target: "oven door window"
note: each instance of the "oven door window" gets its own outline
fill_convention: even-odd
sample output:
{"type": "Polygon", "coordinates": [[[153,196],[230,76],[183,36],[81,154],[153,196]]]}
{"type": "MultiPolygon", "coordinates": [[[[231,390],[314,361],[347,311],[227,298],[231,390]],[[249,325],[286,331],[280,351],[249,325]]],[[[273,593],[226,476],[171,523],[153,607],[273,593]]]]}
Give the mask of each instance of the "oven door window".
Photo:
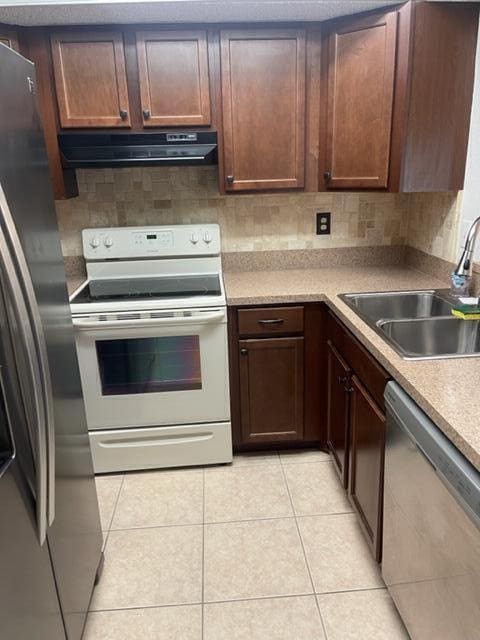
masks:
{"type": "Polygon", "coordinates": [[[107,340],[96,341],[96,348],[103,395],[126,395],[202,389],[200,346],[200,340],[198,334],[189,336],[180,336],[107,340]]]}

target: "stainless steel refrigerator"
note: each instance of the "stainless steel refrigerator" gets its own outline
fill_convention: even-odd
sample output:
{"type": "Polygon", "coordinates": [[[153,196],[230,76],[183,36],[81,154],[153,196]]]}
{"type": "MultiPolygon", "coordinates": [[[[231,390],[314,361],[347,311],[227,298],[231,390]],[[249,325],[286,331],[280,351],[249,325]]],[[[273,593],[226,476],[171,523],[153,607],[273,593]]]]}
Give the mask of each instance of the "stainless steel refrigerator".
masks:
{"type": "Polygon", "coordinates": [[[64,268],[43,135],[36,105],[36,85],[34,65],[5,46],[0,46],[0,639],[12,640],[77,640],[81,637],[89,603],[101,562],[102,534],[72,325],[68,301],[64,268]]]}

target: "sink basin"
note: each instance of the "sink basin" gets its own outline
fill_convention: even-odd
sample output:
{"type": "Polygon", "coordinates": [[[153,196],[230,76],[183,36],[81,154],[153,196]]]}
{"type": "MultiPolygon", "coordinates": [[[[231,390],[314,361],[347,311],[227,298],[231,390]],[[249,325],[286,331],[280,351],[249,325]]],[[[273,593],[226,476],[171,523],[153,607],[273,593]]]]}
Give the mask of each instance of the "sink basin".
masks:
{"type": "Polygon", "coordinates": [[[445,316],[450,316],[452,305],[434,291],[408,291],[404,292],[345,294],[339,296],[363,318],[376,324],[379,320],[387,320],[422,318],[445,316]]]}
{"type": "Polygon", "coordinates": [[[480,321],[464,320],[451,316],[454,303],[448,299],[448,292],[431,290],[415,291],[345,294],[338,296],[405,359],[435,359],[480,356],[480,321]]]}
{"type": "Polygon", "coordinates": [[[377,326],[384,334],[387,340],[404,358],[413,359],[423,359],[446,358],[480,356],[480,321],[464,320],[452,317],[444,317],[442,318],[416,319],[396,321],[381,321],[377,326]]]}

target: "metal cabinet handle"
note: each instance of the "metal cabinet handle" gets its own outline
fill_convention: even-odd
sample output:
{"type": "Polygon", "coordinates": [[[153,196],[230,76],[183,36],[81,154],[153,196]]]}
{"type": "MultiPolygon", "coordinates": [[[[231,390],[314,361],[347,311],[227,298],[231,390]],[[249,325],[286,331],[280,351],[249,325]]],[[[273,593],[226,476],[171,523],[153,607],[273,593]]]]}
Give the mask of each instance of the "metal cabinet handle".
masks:
{"type": "Polygon", "coordinates": [[[0,184],[0,210],[3,223],[0,233],[0,263],[15,318],[16,329],[20,332],[21,338],[14,346],[23,346],[27,369],[28,379],[27,389],[23,378],[22,395],[27,406],[27,418],[36,443],[36,506],[38,537],[41,545],[45,541],[47,527],[53,523],[55,512],[55,437],[52,389],[44,334],[39,311],[28,267],[12,216],[2,187],[0,184]],[[13,248],[14,259],[8,245],[13,248]]]}
{"type": "Polygon", "coordinates": [[[324,179],[327,183],[331,181],[331,172],[329,171],[325,171],[323,174],[324,179]]]}
{"type": "Polygon", "coordinates": [[[337,378],[337,382],[342,385],[344,385],[348,382],[348,378],[346,377],[338,376],[337,378]]]}
{"type": "Polygon", "coordinates": [[[242,348],[240,351],[240,353],[242,356],[246,356],[248,354],[248,350],[246,348],[242,348]]]}
{"type": "Polygon", "coordinates": [[[263,319],[257,320],[258,324],[265,325],[275,325],[282,324],[284,323],[284,319],[280,318],[275,318],[277,319],[263,319]]]}
{"type": "Polygon", "coordinates": [[[143,116],[145,120],[150,119],[151,115],[151,113],[149,109],[143,109],[143,116]]]}
{"type": "Polygon", "coordinates": [[[345,392],[348,393],[353,393],[354,391],[354,387],[345,387],[345,392]]]}
{"type": "Polygon", "coordinates": [[[123,109],[122,108],[119,112],[120,118],[123,120],[127,120],[128,116],[128,111],[123,109]]]}
{"type": "Polygon", "coordinates": [[[234,176],[232,175],[227,175],[226,180],[227,183],[229,184],[233,184],[234,180],[234,176]]]}

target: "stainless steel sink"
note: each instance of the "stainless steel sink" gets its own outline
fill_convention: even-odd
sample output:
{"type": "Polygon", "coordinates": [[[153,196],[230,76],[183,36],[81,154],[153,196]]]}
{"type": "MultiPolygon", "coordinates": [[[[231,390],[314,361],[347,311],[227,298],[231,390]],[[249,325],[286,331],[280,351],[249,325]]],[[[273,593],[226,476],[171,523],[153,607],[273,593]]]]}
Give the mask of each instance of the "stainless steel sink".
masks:
{"type": "Polygon", "coordinates": [[[340,297],[361,316],[370,321],[375,323],[383,319],[392,319],[423,318],[445,316],[450,316],[452,305],[438,293],[433,291],[417,291],[347,294],[342,294],[340,297]]]}
{"type": "Polygon", "coordinates": [[[435,359],[480,356],[480,321],[464,320],[452,317],[451,312],[455,301],[449,297],[448,291],[423,290],[415,291],[345,294],[339,296],[349,306],[373,329],[405,359],[435,359]]]}
{"type": "Polygon", "coordinates": [[[387,340],[404,358],[413,359],[427,359],[480,356],[480,322],[449,317],[441,318],[415,319],[396,321],[381,321],[378,326],[385,336],[387,340]]]}

